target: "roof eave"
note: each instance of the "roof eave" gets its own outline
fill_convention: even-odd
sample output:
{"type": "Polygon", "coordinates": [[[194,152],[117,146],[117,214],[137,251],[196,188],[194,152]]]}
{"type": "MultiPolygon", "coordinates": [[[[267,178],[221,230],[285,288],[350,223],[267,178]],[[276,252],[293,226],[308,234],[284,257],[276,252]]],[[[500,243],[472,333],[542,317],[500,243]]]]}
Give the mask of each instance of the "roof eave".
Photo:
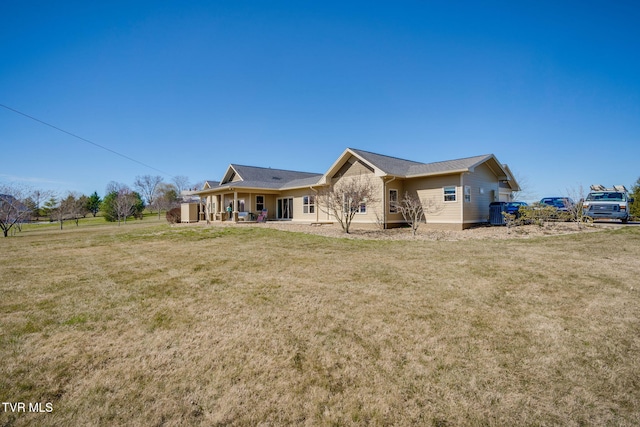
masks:
{"type": "Polygon", "coordinates": [[[415,178],[434,176],[443,175],[448,175],[459,174],[471,172],[474,170],[471,168],[463,168],[465,169],[447,170],[443,171],[431,172],[415,174],[406,175],[404,178],[408,179],[415,178]]]}

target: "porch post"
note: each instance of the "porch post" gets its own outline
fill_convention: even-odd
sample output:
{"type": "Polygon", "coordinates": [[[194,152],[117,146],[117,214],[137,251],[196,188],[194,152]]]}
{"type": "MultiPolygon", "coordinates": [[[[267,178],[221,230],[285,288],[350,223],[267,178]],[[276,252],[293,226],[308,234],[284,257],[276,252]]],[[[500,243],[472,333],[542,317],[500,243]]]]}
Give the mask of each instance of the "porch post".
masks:
{"type": "Polygon", "coordinates": [[[233,205],[234,203],[233,210],[233,218],[234,222],[237,222],[238,204],[238,195],[237,191],[234,191],[234,200],[233,205]]]}

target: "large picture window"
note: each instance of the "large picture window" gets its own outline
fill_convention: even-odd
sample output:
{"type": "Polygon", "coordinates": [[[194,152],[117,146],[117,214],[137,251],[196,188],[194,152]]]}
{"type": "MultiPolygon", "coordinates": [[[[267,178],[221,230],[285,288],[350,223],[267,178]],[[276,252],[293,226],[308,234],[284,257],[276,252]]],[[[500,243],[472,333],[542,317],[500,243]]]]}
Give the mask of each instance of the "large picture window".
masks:
{"type": "Polygon", "coordinates": [[[443,188],[444,196],[444,202],[455,202],[456,200],[456,187],[454,186],[448,186],[443,188]]]}

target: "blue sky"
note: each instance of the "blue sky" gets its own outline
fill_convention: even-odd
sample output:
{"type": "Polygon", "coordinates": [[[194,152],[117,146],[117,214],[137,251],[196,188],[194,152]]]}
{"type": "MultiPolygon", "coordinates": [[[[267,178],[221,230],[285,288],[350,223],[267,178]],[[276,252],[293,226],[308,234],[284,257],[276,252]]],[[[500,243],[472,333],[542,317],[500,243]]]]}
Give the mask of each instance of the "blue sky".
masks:
{"type": "Polygon", "coordinates": [[[640,176],[640,4],[634,1],[471,2],[425,1],[369,2],[251,1],[112,1],[106,2],[5,0],[0,7],[0,103],[156,168],[151,169],[0,107],[0,181],[17,181],[63,194],[68,191],[103,194],[110,180],[131,185],[138,174],[187,175],[192,182],[220,178],[229,163],[324,173],[347,146],[428,163],[494,152],[525,183],[526,200],[569,193],[592,183],[632,185],[640,176]]]}

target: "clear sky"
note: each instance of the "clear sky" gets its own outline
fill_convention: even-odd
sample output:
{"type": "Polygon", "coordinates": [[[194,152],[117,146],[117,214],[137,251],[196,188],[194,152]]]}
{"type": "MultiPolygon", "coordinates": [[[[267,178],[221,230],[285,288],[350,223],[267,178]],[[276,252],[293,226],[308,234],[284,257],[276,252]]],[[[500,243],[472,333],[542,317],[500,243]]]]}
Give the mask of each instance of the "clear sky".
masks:
{"type": "Polygon", "coordinates": [[[0,107],[0,181],[14,181],[59,192],[75,191],[86,194],[96,191],[102,196],[110,180],[132,185],[136,175],[187,175],[192,182],[220,179],[229,163],[324,173],[347,146],[422,162],[438,161],[492,153],[524,182],[527,200],[566,193],[592,183],[632,185],[640,176],[640,1],[287,1],[53,1],[3,0],[0,6],[0,103],[155,168],[151,169],[0,107]]]}

